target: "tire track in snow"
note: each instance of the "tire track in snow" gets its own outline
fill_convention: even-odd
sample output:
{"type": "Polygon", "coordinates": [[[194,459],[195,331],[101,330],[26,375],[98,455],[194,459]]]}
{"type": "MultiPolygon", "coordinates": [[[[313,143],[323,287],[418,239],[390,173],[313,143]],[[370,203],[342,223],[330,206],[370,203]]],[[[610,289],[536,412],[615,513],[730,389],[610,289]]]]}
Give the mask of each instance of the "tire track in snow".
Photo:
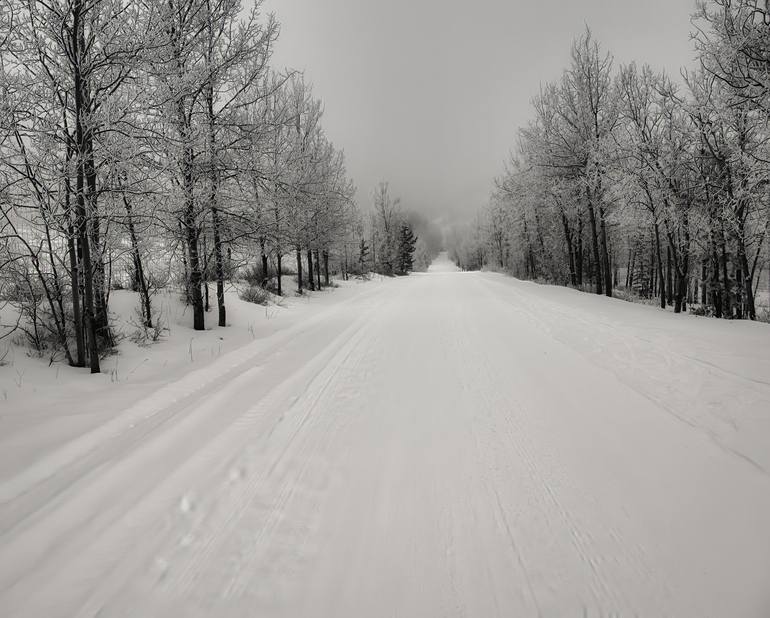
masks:
{"type": "MultiPolygon", "coordinates": [[[[193,414],[188,413],[181,421],[174,424],[173,433],[168,429],[148,443],[143,443],[135,450],[120,454],[125,456],[100,467],[81,480],[80,484],[68,492],[63,501],[49,505],[41,516],[6,540],[0,551],[0,563],[7,566],[7,572],[0,568],[0,598],[10,599],[11,607],[17,600],[21,607],[25,596],[35,597],[23,591],[26,574],[49,572],[52,579],[61,574],[55,555],[92,555],[98,547],[108,546],[105,555],[84,566],[78,580],[87,580],[89,572],[96,579],[103,575],[110,561],[121,563],[117,556],[117,547],[127,548],[127,533],[120,526],[137,518],[146,524],[151,512],[167,510],[170,502],[168,493],[156,491],[159,486],[168,490],[179,477],[179,469],[168,462],[168,454],[173,453],[183,462],[191,458],[201,446],[198,442],[185,444],[185,432],[179,430],[182,425],[188,426],[193,435],[211,441],[212,434],[207,432],[202,435],[196,431],[201,420],[213,421],[220,441],[228,423],[217,414],[217,400],[227,396],[228,389],[223,389],[218,393],[203,398],[193,414]],[[155,470],[164,470],[160,478],[146,477],[141,472],[153,458],[164,463],[155,470]],[[24,556],[28,566],[21,568],[17,561],[5,560],[3,556],[24,556]],[[111,494],[109,508],[96,508],[111,494]],[[120,495],[125,488],[131,488],[130,497],[120,495]],[[128,484],[118,482],[122,478],[131,480],[128,484]]],[[[272,408],[255,406],[245,414],[254,422],[272,408]]],[[[331,343],[321,354],[322,358],[345,343],[349,338],[331,338],[331,343]]],[[[253,376],[246,367],[243,372],[228,382],[228,387],[238,380],[248,383],[253,376]]],[[[355,319],[349,331],[360,329],[366,324],[367,311],[355,319]]],[[[321,371],[317,357],[300,369],[307,371],[321,371]]],[[[212,460],[211,456],[196,455],[197,459],[212,460]]],[[[74,575],[70,571],[63,579],[73,580],[74,575]]],[[[301,372],[288,378],[308,377],[301,372]]],[[[72,592],[63,596],[70,598],[78,586],[73,586],[72,592]]]]}
{"type": "MultiPolygon", "coordinates": [[[[616,562],[620,556],[632,571],[650,582],[653,574],[644,551],[640,548],[629,546],[615,526],[595,524],[600,514],[597,504],[591,518],[593,527],[605,529],[607,536],[600,544],[592,535],[590,530],[576,520],[568,508],[564,505],[555,488],[568,488],[563,473],[559,474],[560,480],[555,475],[557,468],[553,465],[543,466],[553,458],[547,456],[544,447],[534,448],[531,422],[536,416],[520,403],[506,399],[497,385],[505,383],[505,377],[501,375],[499,366],[490,362],[490,358],[500,359],[515,352],[515,342],[507,337],[490,336],[483,324],[469,314],[465,334],[477,344],[468,346],[469,351],[476,351],[476,355],[468,364],[473,373],[467,377],[474,401],[480,398],[485,402],[479,408],[486,411],[496,411],[497,428],[503,430],[499,448],[512,447],[517,455],[516,459],[524,464],[531,482],[528,488],[528,498],[536,497],[537,511],[549,521],[556,515],[559,521],[548,524],[549,529],[558,528],[567,530],[574,549],[591,574],[593,603],[604,609],[608,602],[618,608],[632,608],[633,604],[621,591],[620,587],[611,583],[602,565],[613,562],[607,556],[607,540],[611,541],[616,562]]],[[[540,615],[542,611],[529,575],[527,563],[507,517],[498,488],[507,486],[500,478],[500,471],[493,463],[489,469],[495,472],[494,478],[486,484],[498,508],[501,519],[522,568],[526,572],[528,585],[540,615]]],[[[478,285],[480,296],[493,305],[502,301],[485,286],[478,285]]],[[[483,452],[489,453],[495,449],[484,448],[483,452]]],[[[665,586],[660,592],[665,595],[667,591],[665,586]]],[[[568,494],[575,493],[570,488],[568,494]]]]}
{"type": "MultiPolygon", "coordinates": [[[[313,383],[292,407],[297,407],[297,413],[303,416],[303,420],[278,455],[270,464],[265,481],[276,475],[282,479],[278,482],[279,499],[270,506],[265,516],[257,512],[257,520],[265,520],[262,526],[259,521],[250,521],[241,527],[248,533],[256,529],[259,533],[249,542],[250,551],[234,570],[235,575],[226,585],[222,594],[225,599],[241,596],[253,577],[253,563],[263,556],[264,547],[270,543],[289,502],[294,499],[311,464],[317,463],[315,457],[320,453],[325,453],[339,426],[340,419],[325,423],[322,431],[318,431],[319,418],[311,425],[306,424],[321,399],[340,400],[340,392],[346,381],[337,379],[345,367],[360,359],[367,347],[364,343],[373,341],[369,325],[364,325],[339,352],[332,358],[322,374],[317,378],[318,384],[313,383]],[[283,465],[290,455],[297,456],[300,445],[304,447],[301,456],[304,460],[299,470],[288,469],[283,465]],[[302,437],[302,445],[297,444],[302,437]]],[[[274,494],[274,488],[257,485],[244,497],[245,507],[241,514],[241,518],[247,515],[259,492],[267,496],[274,494]]],[[[217,534],[223,544],[229,540],[229,534],[217,534]]]]}
{"type": "MultiPolygon", "coordinates": [[[[609,373],[615,379],[655,405],[657,409],[679,422],[703,434],[726,453],[742,461],[764,476],[770,479],[770,470],[754,457],[728,444],[723,436],[713,428],[704,425],[701,419],[679,409],[681,402],[690,403],[691,399],[698,400],[697,396],[679,397],[676,387],[665,395],[674,399],[675,405],[650,390],[649,383],[671,383],[672,374],[679,366],[695,364],[701,368],[701,387],[714,383],[713,375],[739,380],[758,395],[760,401],[770,401],[770,383],[737,373],[710,362],[676,350],[663,342],[653,342],[640,339],[637,334],[626,329],[619,336],[616,325],[602,322],[597,316],[584,316],[581,311],[541,299],[534,300],[509,281],[488,277],[484,279],[502,292],[497,298],[515,308],[542,331],[558,342],[582,355],[598,368],[609,373]],[[590,356],[554,332],[552,324],[576,323],[580,326],[574,332],[593,333],[587,340],[596,342],[590,356]],[[639,346],[631,345],[634,340],[645,341],[647,352],[643,359],[638,356],[639,346]],[[657,372],[646,376],[647,382],[639,379],[639,370],[655,366],[657,372]],[[624,349],[624,354],[608,351],[607,341],[624,349]],[[503,300],[507,294],[515,294],[516,304],[503,300]]],[[[746,393],[742,390],[735,396],[746,397],[746,393]]]]}
{"type": "MultiPolygon", "coordinates": [[[[479,438],[479,432],[475,422],[480,412],[490,416],[484,421],[488,423],[495,414],[499,416],[505,408],[495,408],[488,394],[490,383],[489,364],[479,345],[479,326],[473,316],[466,314],[455,332],[462,333],[462,337],[458,339],[458,353],[467,359],[468,370],[463,375],[462,388],[468,399],[468,408],[474,411],[474,418],[471,424],[471,430],[476,448],[476,454],[486,473],[481,482],[488,496],[487,503],[494,511],[498,525],[511,549],[517,569],[520,573],[532,605],[538,617],[542,616],[541,606],[530,573],[530,568],[503,506],[498,488],[499,475],[489,478],[490,472],[496,471],[496,467],[485,463],[490,451],[489,445],[483,445],[479,438]]],[[[497,616],[504,616],[496,599],[497,616]]],[[[511,440],[512,444],[516,444],[517,440],[511,440]]],[[[487,562],[487,569],[489,574],[489,566],[487,562]]]]}
{"type": "MultiPolygon", "coordinates": [[[[144,580],[145,587],[177,603],[194,598],[204,604],[233,597],[238,578],[231,573],[250,573],[248,562],[259,555],[253,542],[248,555],[241,534],[247,537],[257,530],[256,542],[270,539],[284,509],[294,496],[299,484],[282,482],[277,489],[271,482],[284,461],[296,452],[298,438],[304,434],[315,436],[313,411],[336,374],[367,337],[366,327],[373,314],[369,311],[362,315],[322,353],[275,388],[235,424],[232,431],[220,437],[200,455],[197,467],[207,471],[194,482],[196,496],[202,496],[191,513],[174,517],[174,525],[158,531],[152,543],[144,543],[137,556],[123,561],[122,574],[114,579],[126,581],[144,580]],[[258,508],[258,521],[246,518],[260,495],[272,504],[266,515],[258,508]],[[280,416],[269,428],[254,422],[263,411],[281,411],[280,416]],[[243,476],[231,482],[233,470],[243,470],[243,476]],[[204,458],[210,465],[200,466],[204,458]]],[[[83,616],[94,616],[96,608],[110,607],[111,598],[122,593],[118,590],[94,596],[83,616]]],[[[300,481],[313,457],[308,457],[299,475],[300,481]]],[[[136,598],[123,593],[122,598],[136,598]]],[[[382,303],[374,311],[382,310],[382,303]]]]}
{"type": "Polygon", "coordinates": [[[141,441],[157,426],[186,410],[202,397],[206,397],[206,389],[232,380],[252,369],[255,363],[280,351],[288,342],[309,332],[350,305],[360,303],[384,292],[381,288],[373,288],[330,307],[295,325],[233,351],[207,367],[194,370],[180,379],[153,392],[119,413],[105,423],[73,439],[42,458],[25,470],[0,482],[0,508],[15,507],[16,512],[9,515],[0,513],[0,538],[12,528],[13,524],[28,517],[53,497],[70,487],[104,458],[109,458],[121,448],[121,441],[125,441],[128,447],[141,441]],[[18,506],[18,498],[31,501],[34,506],[25,506],[23,512],[18,506]]]}

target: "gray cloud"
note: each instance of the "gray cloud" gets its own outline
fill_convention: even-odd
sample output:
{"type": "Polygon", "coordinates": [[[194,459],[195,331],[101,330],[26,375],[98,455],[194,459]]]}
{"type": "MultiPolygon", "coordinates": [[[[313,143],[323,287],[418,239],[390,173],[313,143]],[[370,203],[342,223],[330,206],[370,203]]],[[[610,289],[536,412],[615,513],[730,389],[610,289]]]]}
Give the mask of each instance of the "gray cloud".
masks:
{"type": "Polygon", "coordinates": [[[378,180],[387,179],[406,207],[417,209],[432,217],[455,218],[465,216],[486,202],[493,179],[514,142],[517,128],[531,119],[530,100],[543,82],[558,78],[568,62],[570,42],[588,24],[617,62],[641,61],[677,74],[681,66],[690,64],[693,54],[689,39],[691,0],[579,0],[572,2],[539,2],[531,0],[478,0],[472,3],[455,0],[266,0],[283,25],[274,62],[303,70],[326,107],[324,124],[331,139],[346,152],[349,170],[357,185],[359,202],[365,207],[378,180]]]}

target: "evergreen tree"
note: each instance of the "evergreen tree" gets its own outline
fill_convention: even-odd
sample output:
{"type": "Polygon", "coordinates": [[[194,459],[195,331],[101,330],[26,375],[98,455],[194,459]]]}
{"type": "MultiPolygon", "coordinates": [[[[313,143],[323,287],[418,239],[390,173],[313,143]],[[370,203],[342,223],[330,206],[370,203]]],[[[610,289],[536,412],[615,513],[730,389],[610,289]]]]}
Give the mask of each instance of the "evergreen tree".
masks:
{"type": "Polygon", "coordinates": [[[360,275],[367,271],[365,265],[368,259],[369,251],[370,253],[369,247],[365,239],[361,237],[359,248],[359,269],[360,275]]]}
{"type": "Polygon", "coordinates": [[[397,274],[402,275],[408,274],[413,268],[415,247],[417,239],[408,223],[402,223],[400,230],[397,260],[397,274]]]}

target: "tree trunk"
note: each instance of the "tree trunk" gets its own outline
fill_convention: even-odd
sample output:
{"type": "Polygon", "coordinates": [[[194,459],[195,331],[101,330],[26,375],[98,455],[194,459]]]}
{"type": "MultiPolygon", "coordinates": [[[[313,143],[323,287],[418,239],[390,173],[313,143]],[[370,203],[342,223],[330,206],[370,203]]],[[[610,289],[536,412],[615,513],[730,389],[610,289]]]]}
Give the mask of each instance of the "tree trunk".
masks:
{"type": "MultiPolygon", "coordinates": [[[[551,279],[552,275],[550,265],[549,255],[546,250],[541,228],[540,219],[538,212],[538,209],[534,209],[535,230],[539,248],[540,257],[539,261],[543,266],[546,278],[551,279]]],[[[480,248],[480,261],[483,261],[483,256],[480,248]]]]}
{"type": "Polygon", "coordinates": [[[323,253],[324,273],[324,277],[326,286],[330,285],[329,261],[329,254],[328,250],[324,250],[323,253]]]}
{"type": "Polygon", "coordinates": [[[666,270],[665,289],[666,305],[673,305],[673,298],[672,259],[672,255],[670,246],[667,246],[666,255],[666,270]]]}
{"type": "Polygon", "coordinates": [[[262,287],[265,287],[267,283],[269,278],[268,267],[268,257],[265,248],[265,240],[263,236],[260,240],[261,258],[261,283],[262,287]]]}
{"type": "Polygon", "coordinates": [[[629,287],[629,280],[632,261],[633,247],[632,248],[630,237],[628,243],[627,260],[627,264],[625,282],[625,287],[627,291],[629,287]]]}
{"type": "Polygon", "coordinates": [[[73,312],[73,326],[76,342],[76,355],[75,359],[70,358],[71,364],[76,367],[85,367],[85,354],[86,356],[83,319],[81,312],[81,303],[80,268],[78,255],[76,247],[76,234],[77,216],[72,207],[72,188],[70,174],[73,151],[70,132],[66,110],[62,116],[62,124],[65,134],[70,137],[70,142],[66,149],[66,164],[64,170],[64,200],[67,231],[67,246],[70,269],[71,293],[73,312]]]}
{"type": "Polygon", "coordinates": [[[650,246],[650,260],[649,283],[646,296],[651,299],[655,294],[659,284],[658,283],[656,264],[656,250],[654,242],[650,246]]]}
{"type": "Polygon", "coordinates": [[[603,283],[601,273],[601,268],[597,227],[595,212],[592,202],[589,189],[586,189],[587,202],[589,213],[590,228],[592,245],[594,272],[592,273],[595,285],[595,293],[599,295],[603,294],[603,283]]]}
{"type": "Polygon", "coordinates": [[[67,176],[65,182],[65,206],[68,218],[67,242],[70,267],[70,272],[72,291],[73,321],[76,343],[76,357],[73,364],[77,367],[85,367],[85,342],[83,326],[83,319],[81,313],[80,296],[81,292],[80,287],[79,262],[76,250],[76,233],[70,218],[72,216],[70,199],[71,191],[69,176],[67,176]]]}
{"type": "Polygon", "coordinates": [[[301,249],[299,244],[296,249],[297,276],[298,287],[297,291],[299,295],[303,293],[302,260],[301,249]]]}
{"type": "Polygon", "coordinates": [[[226,311],[224,291],[224,266],[221,235],[221,224],[219,218],[219,212],[215,202],[211,205],[212,225],[215,257],[216,283],[218,311],[218,327],[226,327],[226,311]]]}
{"type": "Polygon", "coordinates": [[[660,297],[660,306],[662,309],[666,309],[666,289],[661,251],[660,232],[658,221],[654,221],[654,225],[655,247],[657,260],[659,289],[660,297]]]}
{"type": "Polygon", "coordinates": [[[682,258],[685,263],[684,268],[685,274],[677,270],[677,281],[678,282],[675,302],[675,312],[679,313],[687,310],[687,294],[689,279],[686,273],[687,269],[687,258],[682,258]]]}
{"type": "MultiPolygon", "coordinates": [[[[679,252],[675,246],[671,246],[675,278],[674,285],[674,312],[678,314],[686,310],[687,304],[687,294],[689,283],[689,233],[687,229],[688,224],[688,220],[685,214],[682,226],[684,230],[684,242],[679,238],[679,252]]],[[[673,237],[670,236],[670,244],[673,244],[673,237]]]]}
{"type": "Polygon", "coordinates": [[[92,373],[100,373],[98,340],[94,312],[93,274],[90,251],[90,243],[87,231],[88,227],[87,223],[88,217],[85,204],[84,187],[84,177],[81,165],[78,165],[76,184],[78,219],[79,236],[81,251],[81,260],[83,267],[84,309],[84,324],[87,337],[90,368],[92,373]]]}
{"type": "Polygon", "coordinates": [[[734,314],[732,299],[732,293],[731,284],[728,272],[728,262],[724,226],[723,222],[720,218],[720,233],[719,237],[721,253],[720,258],[723,282],[723,306],[727,317],[732,318],[734,314]]]}
{"type": "Polygon", "coordinates": [[[76,167],[76,198],[77,226],[81,250],[81,259],[83,267],[84,305],[84,319],[88,345],[89,360],[91,373],[100,373],[99,351],[94,311],[93,271],[91,257],[89,231],[89,214],[87,210],[85,179],[85,116],[87,112],[86,92],[87,88],[81,73],[81,64],[85,52],[80,48],[83,44],[83,25],[81,20],[83,8],[83,0],[75,0],[72,7],[73,23],[71,34],[71,47],[74,60],[74,91],[76,125],[75,129],[76,167]]]}
{"type": "MultiPolygon", "coordinates": [[[[576,285],[577,281],[575,265],[575,259],[573,250],[572,233],[570,229],[569,222],[564,212],[562,212],[562,221],[569,260],[569,274],[570,282],[573,287],[576,285]]],[[[502,254],[501,256],[501,268],[502,266],[502,254]]]]}
{"type": "Polygon", "coordinates": [[[682,311],[686,311],[689,300],[688,296],[690,280],[690,259],[691,243],[689,227],[689,221],[688,210],[683,213],[683,220],[682,227],[684,238],[684,244],[682,248],[680,263],[681,267],[680,274],[681,279],[680,284],[680,291],[682,311]]]}
{"type": "Polygon", "coordinates": [[[132,206],[124,191],[122,196],[127,216],[127,224],[131,245],[132,259],[134,264],[136,283],[140,296],[142,311],[143,322],[146,327],[152,328],[153,324],[151,303],[148,286],[144,273],[140,250],[134,222],[132,206]]]}
{"type": "Polygon", "coordinates": [[[714,316],[718,318],[723,318],[723,294],[720,283],[719,264],[719,257],[715,240],[714,240],[712,231],[711,256],[711,285],[710,289],[711,295],[711,301],[714,308],[714,316]]]}
{"type": "Polygon", "coordinates": [[[752,320],[756,320],[756,311],[751,274],[751,270],[749,266],[745,244],[740,232],[738,239],[738,257],[741,270],[743,274],[742,289],[745,300],[745,314],[752,320]]]}
{"type": "Polygon", "coordinates": [[[88,223],[90,230],[91,248],[91,259],[93,271],[94,309],[94,317],[97,336],[105,347],[111,347],[114,343],[109,323],[107,299],[107,286],[103,256],[101,234],[97,203],[97,187],[93,148],[93,141],[90,130],[85,132],[85,163],[86,199],[88,206],[88,223]]]}
{"type": "MultiPolygon", "coordinates": [[[[208,125],[208,142],[209,160],[208,164],[209,186],[209,208],[211,213],[214,248],[216,286],[218,313],[218,327],[226,327],[226,311],[224,291],[224,268],[220,214],[218,203],[218,193],[220,181],[218,162],[218,153],[216,139],[216,118],[214,106],[214,73],[212,68],[213,64],[213,39],[210,37],[207,59],[209,77],[206,88],[206,109],[208,125]]],[[[209,21],[210,36],[213,24],[209,21]]]]}
{"type": "Polygon", "coordinates": [[[308,277],[308,286],[310,291],[315,291],[315,287],[313,265],[313,259],[312,250],[308,248],[307,251],[308,277]]]}
{"type": "Polygon", "coordinates": [[[209,284],[210,278],[209,255],[207,244],[206,235],[204,234],[202,238],[203,265],[202,272],[202,282],[204,293],[204,310],[207,314],[210,310],[209,284]]]}
{"type": "Polygon", "coordinates": [[[189,272],[189,281],[188,286],[190,299],[193,309],[193,328],[197,331],[205,330],[205,318],[204,303],[202,291],[202,277],[199,247],[199,232],[197,218],[194,185],[194,160],[195,156],[190,145],[191,138],[184,107],[184,101],[180,100],[177,105],[177,116],[178,128],[183,146],[183,150],[180,162],[184,200],[182,221],[187,247],[187,257],[189,272]]]}
{"type": "Polygon", "coordinates": [[[600,205],[599,207],[601,244],[602,270],[604,277],[604,292],[607,297],[612,297],[613,289],[612,273],[610,263],[609,251],[607,234],[606,230],[605,213],[604,207],[600,205]]]}
{"type": "MultiPolygon", "coordinates": [[[[275,228],[275,235],[273,239],[274,241],[276,256],[277,278],[277,294],[282,297],[282,256],[281,235],[279,209],[276,201],[274,210],[275,228]]],[[[275,182],[273,185],[275,190],[275,182]]]]}
{"type": "MultiPolygon", "coordinates": [[[[202,276],[198,243],[198,233],[193,199],[191,191],[186,197],[187,203],[185,207],[184,223],[188,253],[187,257],[190,275],[189,288],[193,311],[193,324],[194,330],[201,331],[205,329],[205,316],[202,291],[202,276]]],[[[192,178],[189,183],[192,184],[192,178]]]]}
{"type": "Polygon", "coordinates": [[[578,232],[576,256],[576,267],[577,271],[576,273],[577,283],[579,287],[582,287],[583,283],[584,257],[583,238],[583,218],[582,209],[578,213],[578,232]]]}

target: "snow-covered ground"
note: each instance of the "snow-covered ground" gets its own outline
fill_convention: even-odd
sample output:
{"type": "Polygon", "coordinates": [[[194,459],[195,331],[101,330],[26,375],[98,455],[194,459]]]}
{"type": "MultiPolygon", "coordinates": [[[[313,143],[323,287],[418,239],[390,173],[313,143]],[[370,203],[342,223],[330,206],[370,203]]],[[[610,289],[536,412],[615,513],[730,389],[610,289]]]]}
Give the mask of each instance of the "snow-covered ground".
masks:
{"type": "Polygon", "coordinates": [[[145,378],[112,384],[106,377],[49,382],[56,399],[47,399],[41,383],[1,402],[0,458],[0,616],[239,616],[282,617],[585,616],[766,617],[770,606],[770,326],[674,315],[652,308],[514,280],[492,273],[458,273],[443,259],[426,274],[347,287],[288,307],[280,317],[253,324],[254,339],[241,326],[211,331],[207,361],[158,364],[163,345],[149,349],[145,378]],[[237,338],[219,353],[214,337],[237,338]]]}
{"type": "MultiPolygon", "coordinates": [[[[284,277],[283,286],[288,292],[284,298],[275,297],[265,306],[241,301],[236,288],[231,286],[226,292],[228,328],[218,328],[214,289],[211,290],[212,311],[206,314],[206,331],[197,332],[192,329],[191,309],[183,304],[179,292],[163,292],[153,299],[155,318],[163,327],[162,337],[155,343],[137,341],[141,322],[137,312],[139,305],[138,294],[128,291],[112,291],[109,304],[120,353],[102,359],[102,375],[92,376],[87,370],[70,368],[64,362],[50,365],[48,355],[37,359],[24,347],[7,343],[22,338],[22,334],[0,342],[0,357],[4,358],[0,371],[0,480],[26,466],[38,453],[108,420],[128,402],[134,401],[196,370],[204,383],[216,381],[217,373],[206,370],[208,366],[229,353],[249,344],[258,349],[270,341],[280,332],[333,309],[359,293],[362,280],[334,281],[339,288],[295,295],[296,281],[291,277],[284,277]]],[[[5,305],[2,323],[13,324],[17,317],[5,305]]],[[[376,278],[365,287],[377,286],[380,279],[376,278]]]]}

